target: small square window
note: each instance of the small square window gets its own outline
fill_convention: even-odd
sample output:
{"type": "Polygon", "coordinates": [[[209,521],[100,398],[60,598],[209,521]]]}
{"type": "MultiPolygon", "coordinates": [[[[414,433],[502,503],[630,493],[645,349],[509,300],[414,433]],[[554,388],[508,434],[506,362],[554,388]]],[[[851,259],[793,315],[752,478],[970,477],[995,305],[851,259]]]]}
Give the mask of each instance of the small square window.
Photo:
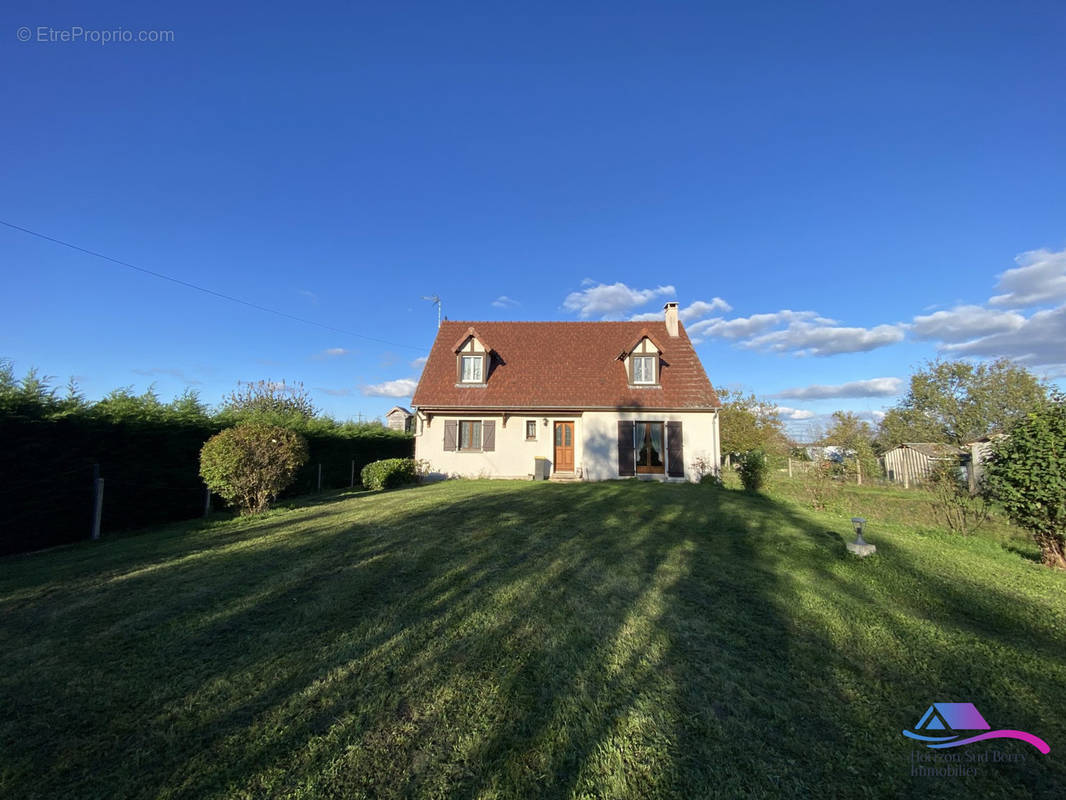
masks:
{"type": "Polygon", "coordinates": [[[461,382],[479,383],[483,383],[483,356],[479,355],[469,356],[465,355],[461,357],[461,382]]]}
{"type": "Polygon", "coordinates": [[[632,380],[634,384],[652,384],[656,383],[655,367],[657,358],[653,356],[632,356],[632,380]]]}
{"type": "Polygon", "coordinates": [[[482,421],[460,421],[459,426],[459,450],[482,450],[482,421]]]}
{"type": "Polygon", "coordinates": [[[536,420],[526,420],[525,437],[527,441],[536,440],[537,436],[537,424],[536,420]]]}

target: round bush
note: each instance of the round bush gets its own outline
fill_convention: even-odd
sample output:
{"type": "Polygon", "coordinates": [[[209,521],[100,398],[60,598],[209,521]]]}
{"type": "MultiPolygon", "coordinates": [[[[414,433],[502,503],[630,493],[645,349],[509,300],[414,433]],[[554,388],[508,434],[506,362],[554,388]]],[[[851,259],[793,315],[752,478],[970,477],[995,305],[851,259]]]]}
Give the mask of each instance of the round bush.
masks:
{"type": "Polygon", "coordinates": [[[392,488],[406,484],[414,483],[417,478],[415,459],[409,458],[395,458],[376,461],[368,464],[361,470],[361,481],[364,488],[370,490],[378,490],[392,488]]]}
{"type": "Polygon", "coordinates": [[[243,514],[255,514],[267,509],[278,493],[290,485],[299,469],[308,459],[308,445],[300,434],[282,427],[260,423],[246,423],[225,430],[210,438],[204,445],[200,454],[200,474],[209,488],[230,503],[238,506],[243,514]]]}
{"type": "Polygon", "coordinates": [[[769,472],[770,466],[765,453],[761,450],[752,450],[742,455],[737,468],[742,484],[747,491],[759,491],[765,485],[769,472]]]}

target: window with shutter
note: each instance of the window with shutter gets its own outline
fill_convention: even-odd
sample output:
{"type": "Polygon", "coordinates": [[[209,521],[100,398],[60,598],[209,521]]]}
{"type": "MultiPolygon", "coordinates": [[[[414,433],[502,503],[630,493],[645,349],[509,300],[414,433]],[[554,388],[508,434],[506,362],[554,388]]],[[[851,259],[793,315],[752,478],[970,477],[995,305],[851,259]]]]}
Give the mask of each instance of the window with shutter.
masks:
{"type": "Polygon", "coordinates": [[[483,423],[480,421],[459,421],[459,450],[482,450],[482,445],[483,423]]]}
{"type": "Polygon", "coordinates": [[[447,452],[457,450],[457,426],[458,424],[456,420],[446,420],[444,424],[444,442],[443,449],[447,452]]]}

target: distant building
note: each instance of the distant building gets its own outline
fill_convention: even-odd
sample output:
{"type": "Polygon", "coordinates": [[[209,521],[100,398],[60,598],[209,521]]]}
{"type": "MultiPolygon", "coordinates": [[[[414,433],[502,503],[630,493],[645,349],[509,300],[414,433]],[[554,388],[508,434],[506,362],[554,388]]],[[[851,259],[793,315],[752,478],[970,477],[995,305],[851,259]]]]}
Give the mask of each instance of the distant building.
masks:
{"type": "Polygon", "coordinates": [[[939,443],[911,443],[902,444],[885,452],[883,458],[885,474],[889,481],[902,483],[906,486],[926,480],[938,463],[948,462],[964,467],[969,463],[969,448],[939,443]]]}
{"type": "Polygon", "coordinates": [[[808,446],[804,449],[808,459],[813,462],[818,462],[827,461],[839,464],[844,462],[846,458],[854,456],[854,452],[847,450],[842,446],[830,445],[824,446],[808,446]]]}
{"type": "Polygon", "coordinates": [[[389,429],[401,431],[407,433],[411,433],[413,426],[413,416],[412,412],[405,408],[397,406],[385,414],[386,424],[389,429]]]}

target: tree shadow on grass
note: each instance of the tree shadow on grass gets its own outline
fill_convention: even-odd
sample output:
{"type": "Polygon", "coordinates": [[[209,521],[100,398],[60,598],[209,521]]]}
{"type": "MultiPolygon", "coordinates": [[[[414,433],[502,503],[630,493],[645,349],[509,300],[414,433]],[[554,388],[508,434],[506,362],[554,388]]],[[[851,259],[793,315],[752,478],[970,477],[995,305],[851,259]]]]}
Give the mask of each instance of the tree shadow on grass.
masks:
{"type": "MultiPolygon", "coordinates": [[[[64,653],[58,664],[31,649],[16,656],[0,681],[0,697],[21,699],[5,732],[12,785],[32,779],[40,791],[133,796],[483,796],[853,796],[907,793],[905,750],[893,751],[899,725],[884,723],[902,693],[863,685],[878,678],[869,647],[843,648],[838,633],[797,608],[812,592],[829,605],[852,600],[867,618],[884,602],[847,578],[841,538],[774,499],[700,487],[621,482],[595,485],[448,484],[376,497],[369,522],[343,501],[256,525],[200,558],[181,559],[177,541],[158,567],[91,590],[76,620],[60,612],[71,596],[46,599],[39,611],[43,653],[64,653]],[[67,723],[91,735],[76,740],[54,736],[55,706],[68,709],[67,723]]],[[[912,683],[940,674],[954,654],[930,642],[929,666],[912,683]]]]}

